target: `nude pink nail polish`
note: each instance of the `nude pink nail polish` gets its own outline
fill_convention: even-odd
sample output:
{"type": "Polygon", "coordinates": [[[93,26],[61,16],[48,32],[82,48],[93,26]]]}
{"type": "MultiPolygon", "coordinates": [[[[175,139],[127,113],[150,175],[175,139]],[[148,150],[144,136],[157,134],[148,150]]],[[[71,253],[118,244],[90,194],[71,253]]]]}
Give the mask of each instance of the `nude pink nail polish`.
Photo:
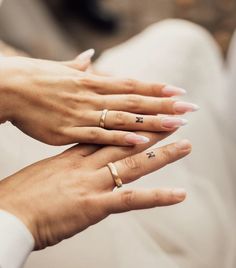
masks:
{"type": "Polygon", "coordinates": [[[184,95],[186,94],[186,90],[181,88],[169,85],[165,86],[162,90],[163,94],[166,96],[179,96],[184,95]]]}
{"type": "Polygon", "coordinates": [[[150,140],[150,139],[144,136],[138,135],[134,133],[130,133],[131,134],[127,134],[125,137],[126,142],[127,142],[131,144],[144,144],[149,142],[150,140]]]}
{"type": "Polygon", "coordinates": [[[191,148],[191,145],[190,141],[185,139],[186,140],[182,140],[176,143],[176,147],[181,150],[186,150],[191,148]]]}
{"type": "Polygon", "coordinates": [[[185,125],[189,122],[185,119],[173,117],[167,117],[162,119],[161,118],[161,123],[162,127],[167,128],[177,128],[185,125]]]}
{"type": "Polygon", "coordinates": [[[179,101],[175,102],[173,108],[174,106],[174,111],[179,114],[183,114],[187,112],[194,112],[200,109],[200,107],[198,105],[186,102],[182,102],[179,101]]]}
{"type": "Polygon", "coordinates": [[[177,189],[173,189],[173,194],[177,197],[181,199],[185,198],[186,196],[186,190],[181,188],[175,188],[177,189]]]}
{"type": "Polygon", "coordinates": [[[95,54],[95,50],[94,49],[90,49],[86,51],[85,51],[78,56],[78,59],[82,61],[87,61],[91,60],[91,59],[94,55],[95,54]]]}

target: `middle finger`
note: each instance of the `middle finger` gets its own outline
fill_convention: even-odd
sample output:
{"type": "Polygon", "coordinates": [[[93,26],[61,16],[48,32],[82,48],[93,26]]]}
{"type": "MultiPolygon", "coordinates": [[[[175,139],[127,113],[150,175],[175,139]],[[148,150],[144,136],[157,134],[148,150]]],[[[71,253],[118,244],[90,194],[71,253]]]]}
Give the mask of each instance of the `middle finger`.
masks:
{"type": "Polygon", "coordinates": [[[165,98],[151,97],[135,95],[107,95],[105,96],[99,97],[98,102],[101,110],[105,108],[109,110],[123,111],[135,113],[147,114],[151,115],[162,114],[184,114],[188,112],[193,112],[198,110],[200,108],[196,105],[191,103],[179,101],[172,98],[165,98]]]}

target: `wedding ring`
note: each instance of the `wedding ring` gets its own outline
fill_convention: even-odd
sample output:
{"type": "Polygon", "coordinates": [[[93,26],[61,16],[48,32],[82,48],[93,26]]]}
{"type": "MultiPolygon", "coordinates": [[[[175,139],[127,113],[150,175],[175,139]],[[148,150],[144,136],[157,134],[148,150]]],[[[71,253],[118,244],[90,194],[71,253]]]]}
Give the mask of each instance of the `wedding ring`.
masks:
{"type": "Polygon", "coordinates": [[[99,125],[101,128],[105,128],[105,121],[108,111],[107,109],[104,109],[102,112],[100,119],[99,125]]]}
{"type": "Polygon", "coordinates": [[[112,175],[114,181],[117,188],[121,188],[123,184],[121,178],[120,178],[116,168],[114,164],[112,163],[108,163],[107,165],[112,175]]]}

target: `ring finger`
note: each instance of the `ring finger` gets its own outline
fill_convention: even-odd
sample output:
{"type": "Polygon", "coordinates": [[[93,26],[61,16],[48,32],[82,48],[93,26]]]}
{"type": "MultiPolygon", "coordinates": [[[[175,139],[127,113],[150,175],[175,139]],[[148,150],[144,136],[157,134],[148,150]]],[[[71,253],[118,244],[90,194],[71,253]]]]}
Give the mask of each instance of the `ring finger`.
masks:
{"type": "Polygon", "coordinates": [[[187,124],[187,120],[185,119],[174,116],[166,116],[162,115],[157,116],[149,115],[144,115],[132,113],[119,111],[108,111],[104,114],[105,109],[104,111],[87,112],[86,115],[80,123],[80,127],[99,127],[102,120],[102,115],[104,115],[103,120],[104,124],[104,128],[111,130],[141,131],[158,132],[165,131],[171,131],[187,124]]]}
{"type": "Polygon", "coordinates": [[[178,118],[173,116],[166,117],[168,116],[152,116],[128,113],[128,112],[113,111],[109,111],[106,116],[105,121],[105,128],[110,129],[124,130],[143,131],[159,132],[160,131],[170,131],[174,129],[182,126],[186,124],[187,120],[180,118],[178,118]]]}

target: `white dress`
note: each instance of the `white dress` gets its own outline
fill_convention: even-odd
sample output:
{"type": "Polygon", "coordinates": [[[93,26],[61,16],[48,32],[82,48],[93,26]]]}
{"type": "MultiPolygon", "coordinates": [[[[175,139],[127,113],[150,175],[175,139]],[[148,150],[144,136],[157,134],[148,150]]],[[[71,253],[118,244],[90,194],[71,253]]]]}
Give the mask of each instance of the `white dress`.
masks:
{"type": "MultiPolygon", "coordinates": [[[[132,187],[145,187],[172,186],[185,187],[189,193],[186,201],[180,205],[112,216],[86,231],[51,248],[38,252],[32,253],[25,267],[30,268],[39,268],[43,267],[58,268],[96,268],[111,267],[115,268],[138,267],[189,268],[232,268],[236,267],[235,198],[235,189],[234,174],[236,174],[233,150],[235,146],[233,123],[229,118],[231,111],[228,106],[231,100],[226,82],[222,61],[218,47],[207,32],[194,24],[178,20],[168,20],[151,26],[142,33],[123,44],[107,51],[103,54],[96,64],[97,69],[109,72],[115,75],[131,77],[148,81],[159,81],[180,86],[188,90],[187,99],[200,105],[202,109],[197,113],[188,116],[190,123],[163,143],[182,138],[189,138],[193,144],[193,153],[189,157],[148,176],[132,185],[132,187]]],[[[0,176],[4,177],[37,160],[62,150],[62,148],[56,148],[44,145],[25,136],[13,127],[9,125],[1,125],[0,130],[1,143],[0,176]]]]}

